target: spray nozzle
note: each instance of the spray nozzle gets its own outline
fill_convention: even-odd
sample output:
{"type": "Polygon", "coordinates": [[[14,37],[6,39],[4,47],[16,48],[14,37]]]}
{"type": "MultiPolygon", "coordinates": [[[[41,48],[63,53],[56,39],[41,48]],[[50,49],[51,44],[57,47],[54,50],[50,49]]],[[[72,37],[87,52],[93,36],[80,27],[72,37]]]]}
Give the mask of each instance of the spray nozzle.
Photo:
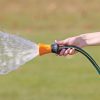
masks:
{"type": "Polygon", "coordinates": [[[42,55],[50,53],[54,53],[59,54],[59,53],[62,49],[62,47],[55,43],[54,43],[50,45],[46,44],[39,44],[39,54],[42,55]]]}
{"type": "Polygon", "coordinates": [[[47,54],[52,52],[51,47],[51,45],[40,43],[39,46],[39,55],[42,55],[47,54]]]}

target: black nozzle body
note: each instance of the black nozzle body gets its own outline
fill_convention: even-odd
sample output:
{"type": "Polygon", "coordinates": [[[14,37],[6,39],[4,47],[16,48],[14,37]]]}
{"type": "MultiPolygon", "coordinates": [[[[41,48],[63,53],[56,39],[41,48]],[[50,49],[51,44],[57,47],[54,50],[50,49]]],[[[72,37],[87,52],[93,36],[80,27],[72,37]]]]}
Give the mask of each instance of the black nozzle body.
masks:
{"type": "Polygon", "coordinates": [[[59,52],[59,45],[55,43],[51,45],[51,49],[52,53],[54,53],[58,54],[59,52]]]}

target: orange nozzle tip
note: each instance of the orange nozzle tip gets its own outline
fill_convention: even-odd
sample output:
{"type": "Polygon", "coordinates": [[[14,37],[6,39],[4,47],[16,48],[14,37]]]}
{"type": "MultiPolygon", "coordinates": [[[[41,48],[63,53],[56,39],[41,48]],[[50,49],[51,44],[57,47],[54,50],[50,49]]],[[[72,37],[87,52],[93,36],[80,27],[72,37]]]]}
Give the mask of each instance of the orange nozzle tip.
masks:
{"type": "Polygon", "coordinates": [[[43,55],[46,54],[51,53],[51,45],[43,44],[40,43],[39,46],[39,55],[43,55]]]}

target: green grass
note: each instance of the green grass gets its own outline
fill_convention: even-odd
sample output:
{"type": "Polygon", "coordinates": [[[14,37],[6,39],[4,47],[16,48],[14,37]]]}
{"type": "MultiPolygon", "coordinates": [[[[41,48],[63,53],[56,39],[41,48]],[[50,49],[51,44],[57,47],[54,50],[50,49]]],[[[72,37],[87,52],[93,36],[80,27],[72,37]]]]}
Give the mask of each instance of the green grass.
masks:
{"type": "MultiPolygon", "coordinates": [[[[9,75],[0,76],[0,100],[99,100],[100,94],[100,86],[99,88],[100,82],[99,75],[97,74],[95,70],[86,58],[79,54],[76,55],[71,58],[59,57],[56,56],[52,54],[48,55],[44,56],[38,57],[27,63],[17,70],[8,74],[9,75]]],[[[20,35],[37,43],[41,42],[46,43],[52,43],[56,39],[61,40],[59,39],[64,39],[68,37],[73,36],[87,32],[89,32],[100,31],[100,12],[99,14],[100,6],[100,1],[98,0],[62,0],[25,0],[0,0],[0,30],[20,35]]],[[[87,50],[97,61],[99,65],[100,60],[99,51],[100,51],[100,47],[89,47],[84,50],[87,50]]]]}

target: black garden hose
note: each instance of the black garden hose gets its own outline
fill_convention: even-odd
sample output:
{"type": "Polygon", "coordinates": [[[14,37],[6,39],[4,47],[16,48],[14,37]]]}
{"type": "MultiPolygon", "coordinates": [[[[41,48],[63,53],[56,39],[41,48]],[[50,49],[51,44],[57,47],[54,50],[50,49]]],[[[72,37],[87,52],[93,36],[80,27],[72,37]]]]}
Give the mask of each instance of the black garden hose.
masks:
{"type": "Polygon", "coordinates": [[[59,46],[59,45],[55,43],[51,45],[52,49],[52,52],[58,54],[59,54],[59,52],[63,49],[73,48],[77,51],[83,54],[92,64],[99,74],[100,74],[100,67],[93,58],[94,57],[92,57],[84,50],[79,47],[75,46],[70,45],[72,46],[69,45],[65,46],[59,46]]]}

